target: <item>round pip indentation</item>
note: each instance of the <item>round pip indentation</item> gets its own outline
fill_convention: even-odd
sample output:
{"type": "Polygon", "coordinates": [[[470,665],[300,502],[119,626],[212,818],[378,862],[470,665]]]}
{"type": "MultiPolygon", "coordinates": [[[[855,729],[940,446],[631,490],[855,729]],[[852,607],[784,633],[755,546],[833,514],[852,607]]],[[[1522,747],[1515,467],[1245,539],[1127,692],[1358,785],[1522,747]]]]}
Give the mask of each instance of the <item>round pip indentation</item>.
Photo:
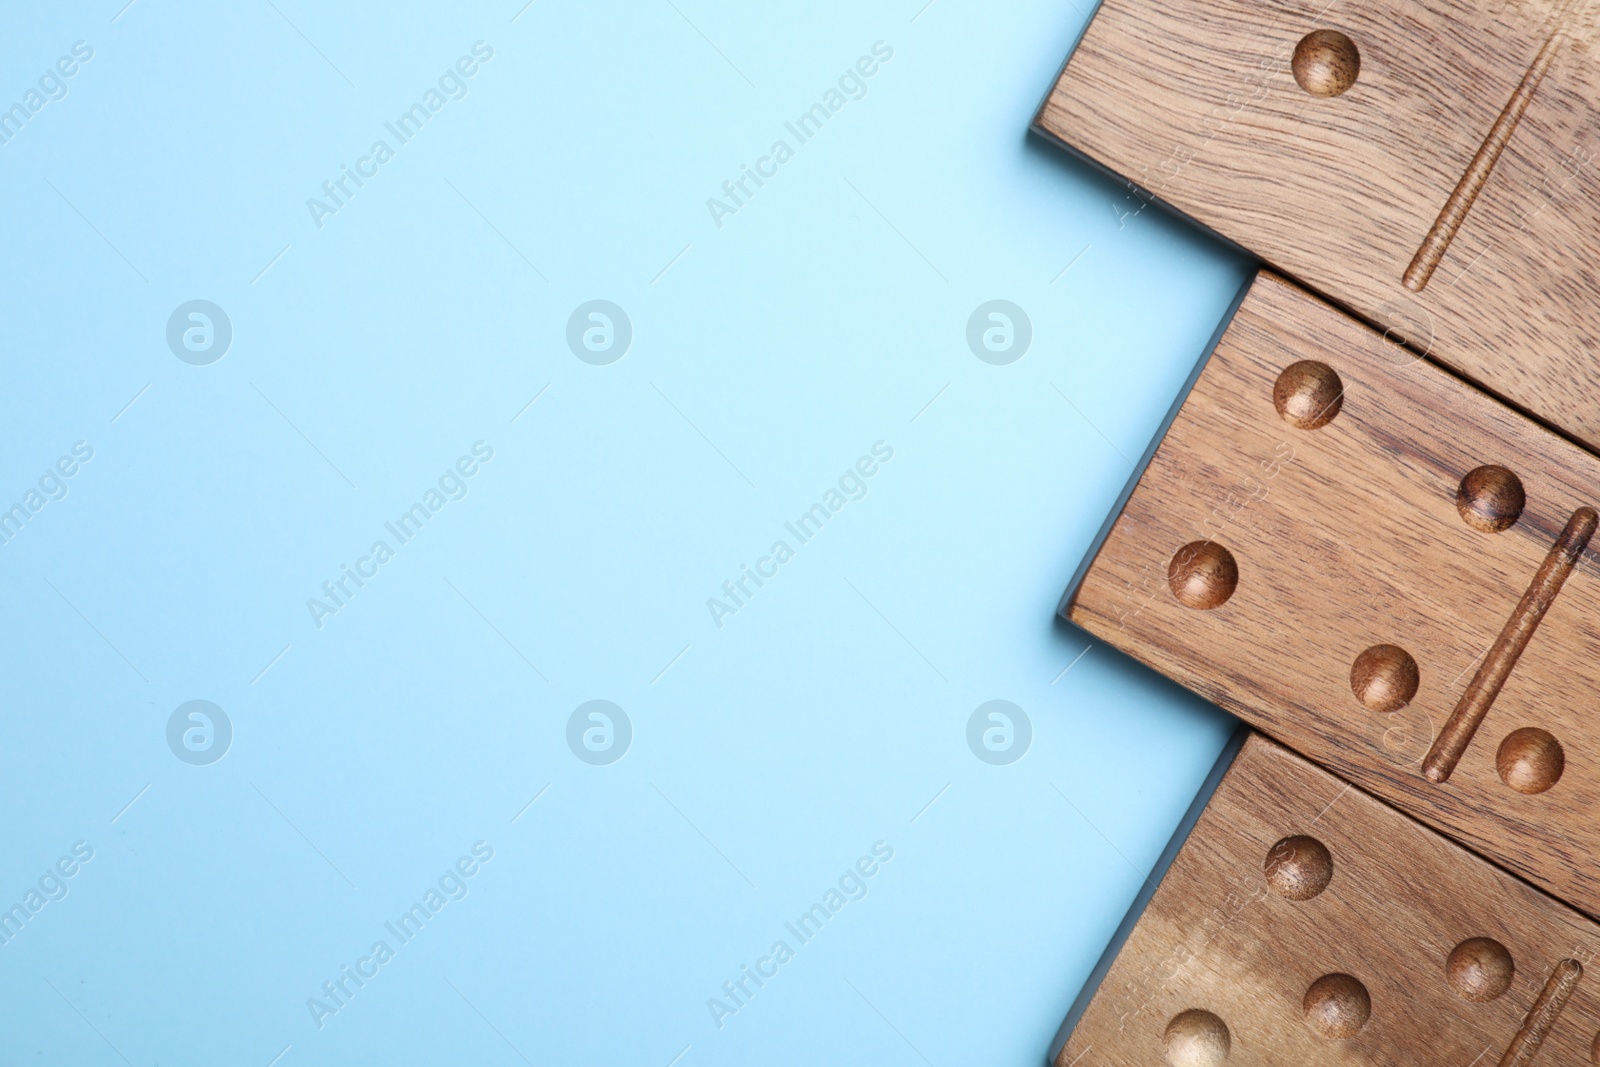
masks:
{"type": "Polygon", "coordinates": [[[1230,598],[1237,586],[1239,574],[1236,561],[1227,548],[1210,541],[1194,541],[1180,548],[1169,563],[1168,574],[1169,585],[1174,596],[1181,604],[1194,609],[1211,609],[1221,606],[1230,598]]]}
{"type": "Polygon", "coordinates": [[[1303,1000],[1303,1011],[1308,1026],[1320,1036],[1330,1039],[1344,1039],[1359,1033],[1371,1016],[1371,1001],[1365,986],[1353,976],[1341,973],[1333,973],[1319,978],[1309,986],[1303,1000]]]}
{"type": "Polygon", "coordinates": [[[1406,650],[1392,644],[1380,644],[1368,648],[1355,659],[1351,669],[1350,682],[1352,692],[1363,706],[1375,712],[1391,713],[1406,707],[1417,693],[1420,682],[1419,670],[1415,660],[1406,650]]]}
{"type": "Polygon", "coordinates": [[[1486,1002],[1496,999],[1507,991],[1514,976],[1514,962],[1508,950],[1496,940],[1485,937],[1474,937],[1461,942],[1450,953],[1446,962],[1446,978],[1453,991],[1463,999],[1476,1002],[1486,1002]]]}
{"type": "Polygon", "coordinates": [[[1475,530],[1487,533],[1503,532],[1517,522],[1526,504],[1525,490],[1518,476],[1506,467],[1492,464],[1478,467],[1464,476],[1459,486],[1456,498],[1457,508],[1464,521],[1475,530]]]}
{"type": "Polygon", "coordinates": [[[1219,1067],[1227,1060],[1231,1046],[1229,1029],[1217,1015],[1201,1009],[1191,1009],[1180,1013],[1171,1019],[1164,1033],[1165,1060],[1172,1067],[1219,1067]]]}
{"type": "Polygon", "coordinates": [[[1304,360],[1290,365],[1280,373],[1273,387],[1273,403],[1281,418],[1293,427],[1306,430],[1317,429],[1332,421],[1342,408],[1343,394],[1342,380],[1332,368],[1320,361],[1304,360]]]}
{"type": "Polygon", "coordinates": [[[1333,861],[1328,849],[1317,839],[1304,835],[1296,835],[1279,840],[1269,851],[1264,866],[1264,873],[1269,887],[1282,896],[1293,901],[1309,901],[1327,888],[1333,873],[1333,861]]]}
{"type": "Polygon", "coordinates": [[[1291,69],[1296,82],[1308,94],[1319,97],[1334,97],[1346,91],[1356,82],[1360,68],[1360,57],[1358,48],[1348,36],[1338,30],[1318,29],[1309,33],[1296,45],[1291,62],[1291,69]]]}
{"type": "Polygon", "coordinates": [[[1547,731],[1534,727],[1523,727],[1508,734],[1499,747],[1496,757],[1496,769],[1505,784],[1516,791],[1526,794],[1542,793],[1556,784],[1564,770],[1564,751],[1559,741],[1547,731]]]}

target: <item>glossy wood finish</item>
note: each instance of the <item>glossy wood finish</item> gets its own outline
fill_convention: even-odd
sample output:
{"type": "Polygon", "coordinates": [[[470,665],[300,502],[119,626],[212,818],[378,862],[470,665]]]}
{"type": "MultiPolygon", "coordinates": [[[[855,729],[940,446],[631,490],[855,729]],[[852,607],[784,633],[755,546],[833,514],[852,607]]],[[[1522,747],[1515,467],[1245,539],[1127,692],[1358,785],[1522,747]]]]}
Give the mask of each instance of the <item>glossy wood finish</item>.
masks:
{"type": "Polygon", "coordinates": [[[1600,495],[1599,461],[1270,273],[1255,283],[1062,609],[1064,616],[1356,783],[1592,914],[1600,914],[1600,620],[1595,545],[1584,545],[1600,495]],[[1277,386],[1285,369],[1308,360],[1327,366],[1341,382],[1337,417],[1303,430],[1280,415],[1277,386]],[[1499,533],[1484,533],[1464,520],[1457,501],[1464,477],[1489,464],[1514,473],[1523,496],[1517,520],[1499,533]],[[1221,560],[1231,564],[1173,584],[1176,558],[1221,560]],[[1435,747],[1455,758],[1443,780],[1429,780],[1426,757],[1435,747]]]}
{"type": "Polygon", "coordinates": [[[1250,1067],[1351,1064],[1585,1064],[1600,1024],[1600,981],[1588,965],[1600,950],[1600,928],[1575,912],[1259,735],[1246,742],[1150,900],[1053,1063],[1058,1067],[1155,1067],[1250,1067]],[[1272,887],[1270,857],[1286,838],[1331,857],[1332,879],[1310,896],[1285,895],[1272,887]]]}
{"type": "Polygon", "coordinates": [[[1036,127],[1129,181],[1128,193],[1111,206],[1126,227],[1156,198],[1263,257],[1270,265],[1418,345],[1475,382],[1593,446],[1600,446],[1600,276],[1593,266],[1600,243],[1600,114],[1600,65],[1594,61],[1599,17],[1588,6],[1543,0],[1401,0],[1334,5],[1283,0],[1105,0],[1035,119],[1036,127]]]}

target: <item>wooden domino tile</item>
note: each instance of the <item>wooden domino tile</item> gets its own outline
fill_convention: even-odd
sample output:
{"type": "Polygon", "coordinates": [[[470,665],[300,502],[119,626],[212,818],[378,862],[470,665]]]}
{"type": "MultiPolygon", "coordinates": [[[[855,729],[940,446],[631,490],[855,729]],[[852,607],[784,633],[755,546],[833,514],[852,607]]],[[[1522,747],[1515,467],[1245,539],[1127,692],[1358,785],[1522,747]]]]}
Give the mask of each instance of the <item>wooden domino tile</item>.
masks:
{"type": "Polygon", "coordinates": [[[1600,503],[1600,461],[1274,275],[1259,274],[1061,607],[1063,616],[1240,716],[1296,750],[1593,915],[1600,911],[1600,653],[1600,576],[1596,573],[1595,506],[1600,503]]]}
{"type": "Polygon", "coordinates": [[[1286,0],[1104,0],[1035,120],[1035,126],[1128,181],[1130,191],[1116,211],[1126,224],[1156,198],[1259,255],[1272,266],[1406,339],[1510,402],[1594,447],[1600,444],[1600,274],[1593,268],[1600,241],[1600,63],[1600,9],[1572,0],[1400,0],[1333,5],[1286,0]]]}
{"type": "Polygon", "coordinates": [[[1600,929],[1577,913],[1259,735],[1246,740],[1142,911],[1130,917],[1119,952],[1109,953],[1051,1053],[1054,1067],[1222,1067],[1335,1064],[1502,1065],[1589,1063],[1600,1022],[1600,975],[1593,973],[1600,929]]]}

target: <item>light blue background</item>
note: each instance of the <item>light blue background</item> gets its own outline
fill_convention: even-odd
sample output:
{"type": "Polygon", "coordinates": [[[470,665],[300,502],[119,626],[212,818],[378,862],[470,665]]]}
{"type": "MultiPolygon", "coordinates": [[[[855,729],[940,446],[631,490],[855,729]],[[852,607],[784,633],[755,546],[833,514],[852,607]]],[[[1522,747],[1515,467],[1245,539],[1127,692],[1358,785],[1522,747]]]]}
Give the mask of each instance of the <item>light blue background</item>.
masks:
{"type": "Polygon", "coordinates": [[[257,1064],[1035,1064],[1230,729],[1225,716],[1052,619],[1057,598],[1247,272],[1245,264],[1153,211],[1120,221],[1124,191],[1024,131],[1089,12],[1069,2],[737,5],[701,0],[340,5],[109,0],[12,8],[0,49],[0,99],[8,106],[79,39],[95,56],[0,150],[5,334],[0,506],[9,506],[80,439],[95,456],[0,552],[6,631],[0,906],[10,905],[80,839],[95,855],[0,953],[4,1063],[257,1064]],[[478,839],[495,859],[320,1030],[305,1005],[478,839]],[[321,630],[305,605],[479,439],[495,458],[321,630]],[[304,205],[479,39],[494,58],[320,230],[304,205]],[[705,606],[878,440],[894,458],[720,630],[705,606]],[[706,1005],[879,840],[895,852],[849,905],[719,1029],[706,1005]],[[721,229],[705,206],[879,40],[894,58],[721,229]],[[568,314],[594,297],[616,301],[632,319],[632,348],[609,367],[580,362],[564,342],[568,314]],[[564,737],[572,709],[597,697],[619,703],[634,725],[631,750],[609,767],[580,762],[564,737]],[[166,718],[191,698],[224,707],[236,734],[220,763],[189,767],[166,747],[166,718]],[[235,337],[221,362],[191,367],[166,348],[167,316],[195,297],[225,308],[235,337]],[[1019,362],[992,367],[966,348],[967,316],[990,298],[1025,308],[1034,340],[1019,362]],[[967,717],[991,698],[1025,708],[1035,736],[1020,762],[991,767],[967,748],[967,717]]]}

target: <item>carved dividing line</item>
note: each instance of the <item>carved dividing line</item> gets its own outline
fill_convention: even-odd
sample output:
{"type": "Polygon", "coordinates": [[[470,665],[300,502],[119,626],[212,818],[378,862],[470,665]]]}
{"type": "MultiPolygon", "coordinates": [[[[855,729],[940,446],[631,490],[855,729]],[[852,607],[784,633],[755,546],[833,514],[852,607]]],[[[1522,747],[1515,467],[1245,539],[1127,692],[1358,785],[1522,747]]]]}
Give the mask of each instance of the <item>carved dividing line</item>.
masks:
{"type": "Polygon", "coordinates": [[[1556,1022],[1582,976],[1582,966],[1574,959],[1564,959],[1556,965],[1539,996],[1529,1011],[1521,1028],[1514,1037],[1500,1061],[1500,1067],[1524,1067],[1531,1062],[1556,1022]]]}
{"type": "Polygon", "coordinates": [[[1564,33],[1558,26],[1539,52],[1493,125],[1405,271],[1402,280],[1407,289],[1419,293],[1428,283],[1504,150],[1564,40],[1564,33]]]}
{"type": "Polygon", "coordinates": [[[1593,508],[1581,507],[1575,510],[1543,562],[1425,757],[1422,767],[1425,777],[1436,783],[1447,781],[1521,655],[1581,555],[1595,533],[1600,517],[1593,508]]]}

